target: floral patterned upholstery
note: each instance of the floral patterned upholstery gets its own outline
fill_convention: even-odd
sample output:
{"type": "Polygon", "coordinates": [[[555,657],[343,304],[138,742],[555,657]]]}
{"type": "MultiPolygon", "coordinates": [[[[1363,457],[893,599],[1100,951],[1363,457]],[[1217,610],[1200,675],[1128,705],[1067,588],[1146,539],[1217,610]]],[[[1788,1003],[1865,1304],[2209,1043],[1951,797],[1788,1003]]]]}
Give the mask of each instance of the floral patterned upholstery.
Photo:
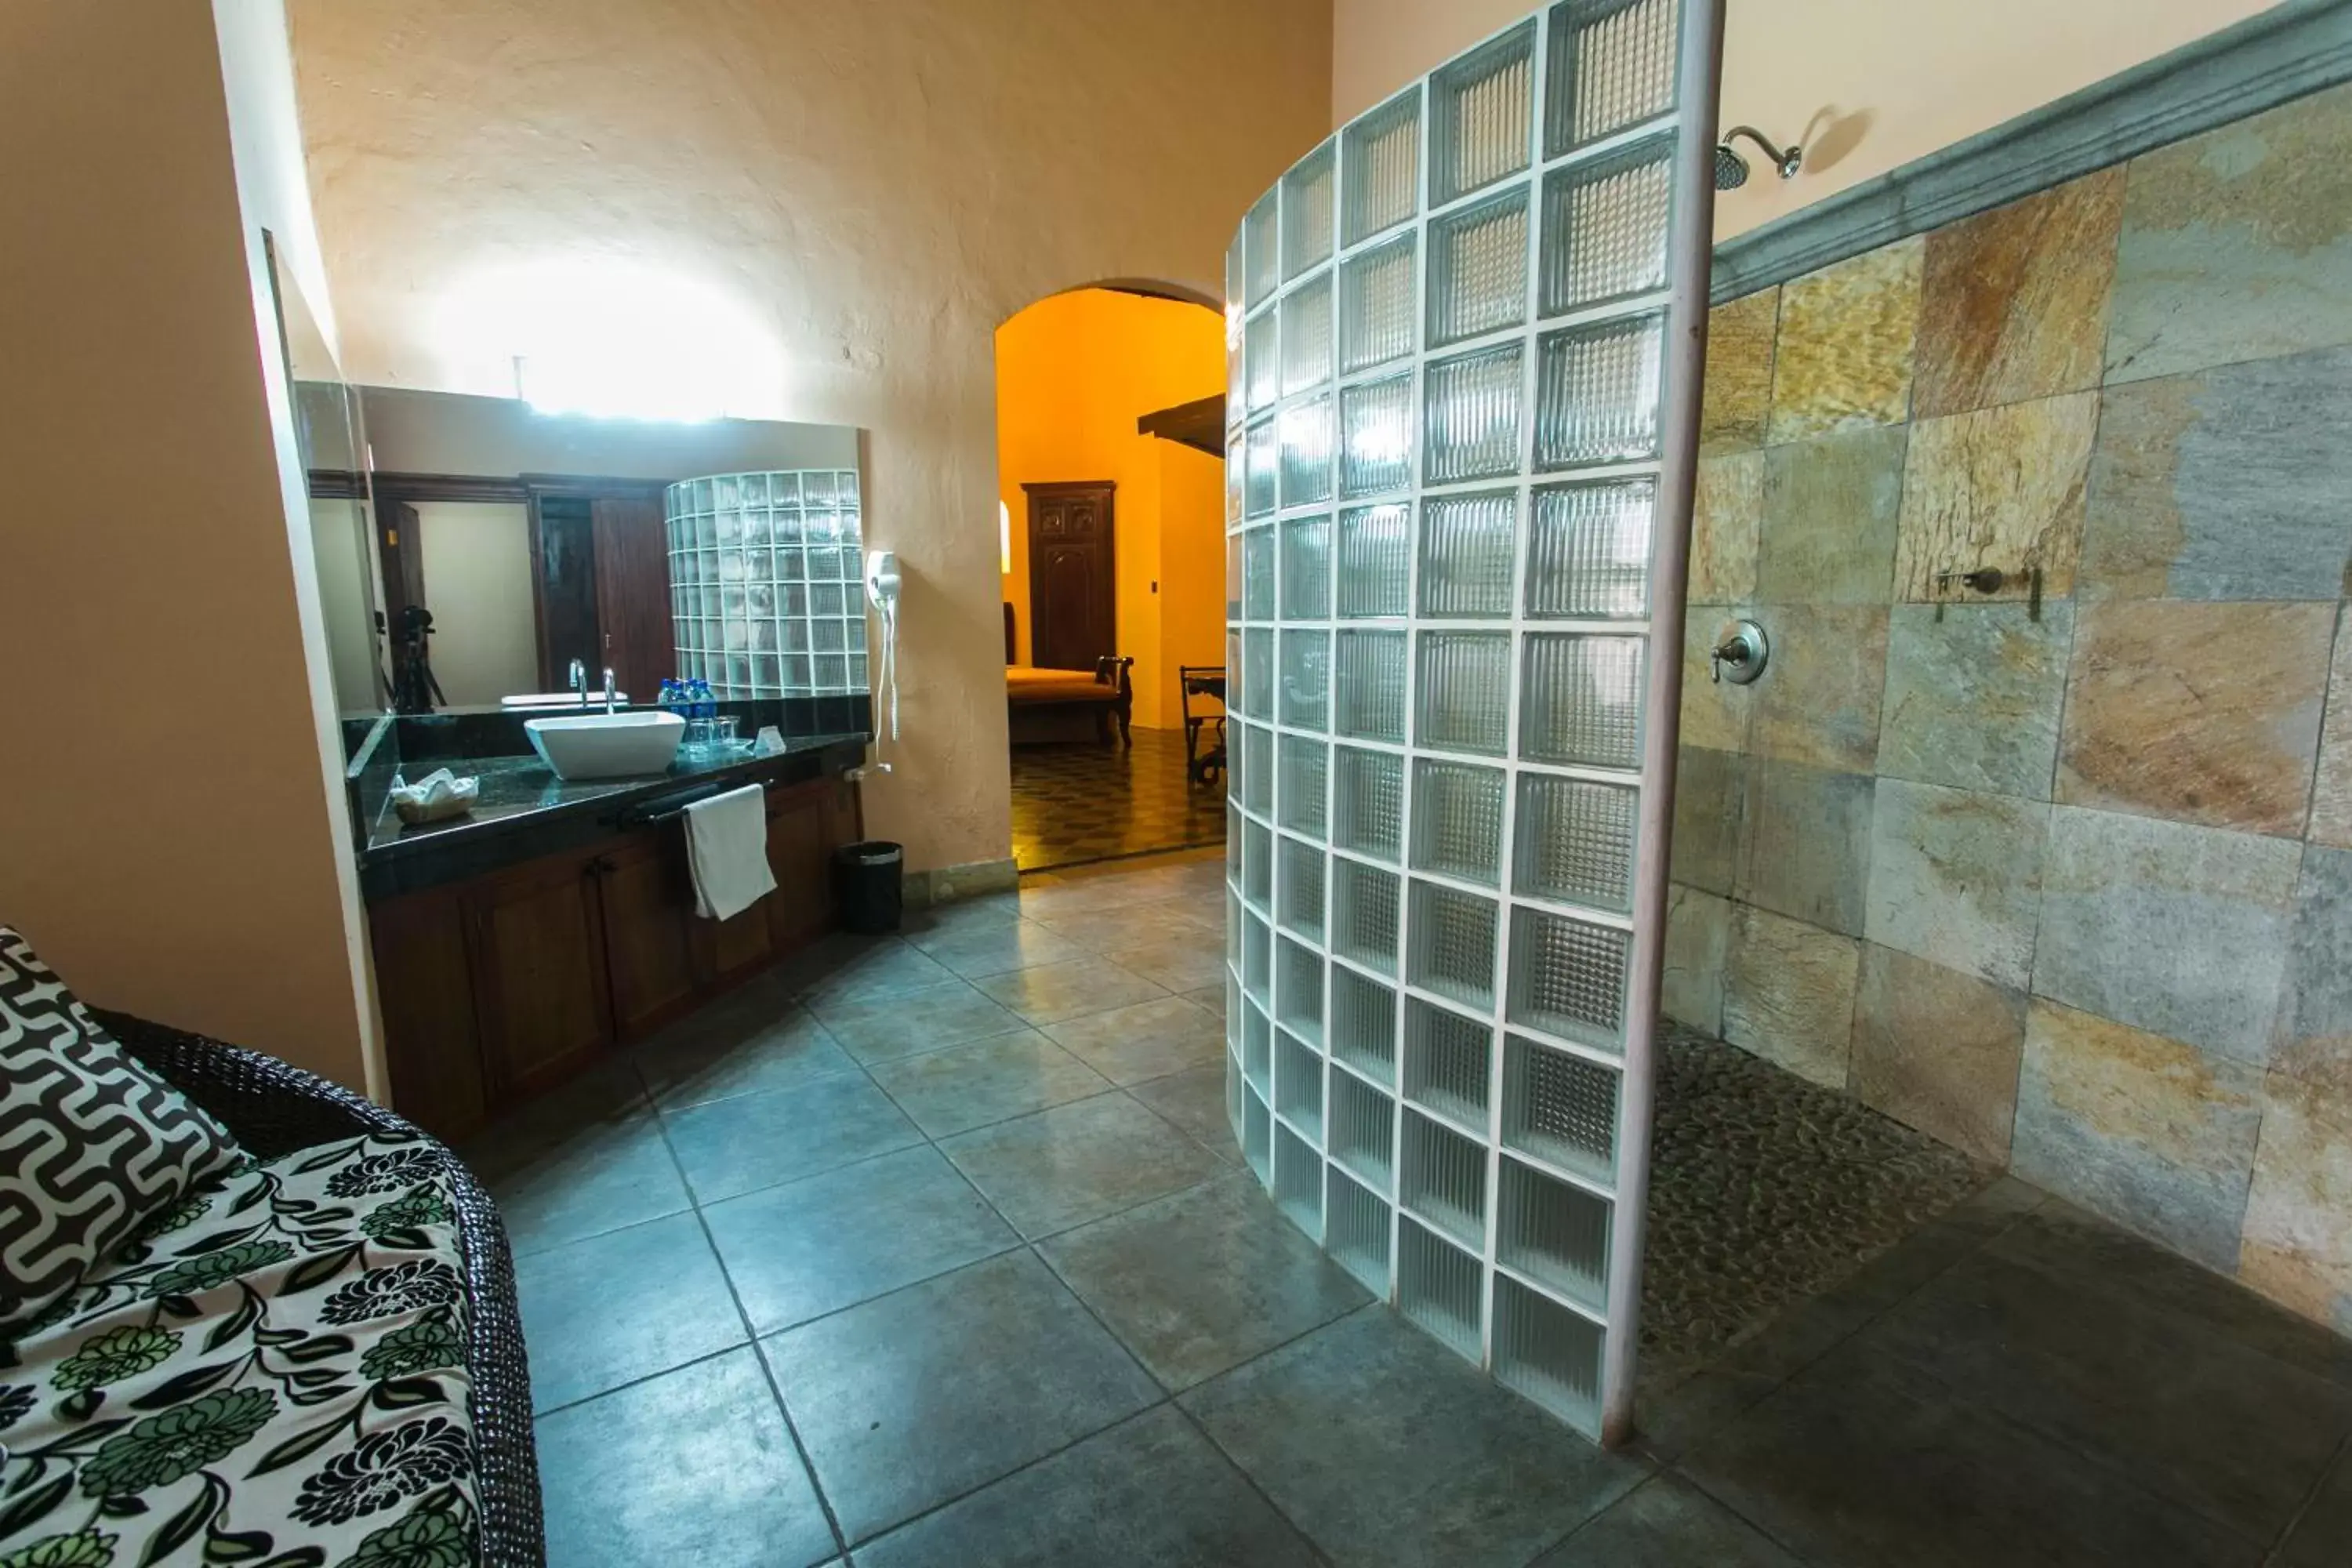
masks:
{"type": "Polygon", "coordinates": [[[0,1568],[122,1568],[154,1563],[240,1563],[262,1568],[467,1568],[475,1562],[476,1498],[466,1355],[467,1300],[453,1205],[439,1156],[421,1142],[367,1137],[330,1143],[265,1163],[247,1162],[92,1270],[83,1286],[0,1348],[0,1568]]]}

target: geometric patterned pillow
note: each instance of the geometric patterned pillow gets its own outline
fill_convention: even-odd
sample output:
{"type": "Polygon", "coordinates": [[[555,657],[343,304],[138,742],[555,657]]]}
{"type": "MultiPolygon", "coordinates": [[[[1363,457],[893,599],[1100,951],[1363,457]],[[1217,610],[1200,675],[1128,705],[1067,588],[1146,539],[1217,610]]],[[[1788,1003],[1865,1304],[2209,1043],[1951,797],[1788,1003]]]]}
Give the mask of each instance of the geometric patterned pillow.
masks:
{"type": "Polygon", "coordinates": [[[244,1154],[220,1123],[121,1049],[14,930],[0,925],[0,1330],[33,1320],[73,1290],[91,1266],[181,1205],[194,1187],[233,1167],[244,1154]]]}

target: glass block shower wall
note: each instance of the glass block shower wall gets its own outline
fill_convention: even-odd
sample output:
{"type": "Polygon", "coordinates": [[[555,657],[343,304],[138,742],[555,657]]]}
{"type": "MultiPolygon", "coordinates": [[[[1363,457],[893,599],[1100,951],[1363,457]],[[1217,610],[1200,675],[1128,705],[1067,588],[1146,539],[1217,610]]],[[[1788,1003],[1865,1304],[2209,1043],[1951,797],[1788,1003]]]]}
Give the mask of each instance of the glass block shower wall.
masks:
{"type": "Polygon", "coordinates": [[[1696,398],[1696,334],[1704,331],[1717,0],[1567,0],[1501,33],[1353,122],[1291,169],[1248,213],[1228,255],[1228,662],[1239,673],[1229,809],[1229,1112],[1249,1163],[1284,1212],[1410,1320],[1587,1434],[1622,1436],[1635,1312],[1667,803],[1696,398]]]}
{"type": "Polygon", "coordinates": [[[664,499],[678,676],[708,679],[716,696],[740,699],[865,693],[868,689],[859,487],[856,470],[816,469],[720,475],[696,479],[668,486],[664,499]]]}

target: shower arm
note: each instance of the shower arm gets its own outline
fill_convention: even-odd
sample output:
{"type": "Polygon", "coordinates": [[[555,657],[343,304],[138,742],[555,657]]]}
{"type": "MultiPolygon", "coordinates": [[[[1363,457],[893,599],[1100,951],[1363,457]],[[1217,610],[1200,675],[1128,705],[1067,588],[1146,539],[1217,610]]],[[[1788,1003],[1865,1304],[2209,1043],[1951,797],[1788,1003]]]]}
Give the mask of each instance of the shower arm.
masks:
{"type": "Polygon", "coordinates": [[[1721,142],[1727,145],[1733,140],[1743,136],[1753,142],[1774,165],[1783,179],[1793,178],[1801,170],[1802,160],[1802,148],[1794,142],[1785,149],[1777,146],[1752,126],[1739,125],[1722,134],[1721,142]]]}

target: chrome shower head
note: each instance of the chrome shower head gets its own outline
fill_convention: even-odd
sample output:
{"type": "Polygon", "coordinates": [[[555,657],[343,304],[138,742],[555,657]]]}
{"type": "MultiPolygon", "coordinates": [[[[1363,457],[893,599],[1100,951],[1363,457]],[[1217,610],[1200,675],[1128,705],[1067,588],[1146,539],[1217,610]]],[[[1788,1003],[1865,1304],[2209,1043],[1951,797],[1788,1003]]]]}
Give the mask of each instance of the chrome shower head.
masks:
{"type": "Polygon", "coordinates": [[[1729,145],[1734,139],[1744,136],[1754,142],[1767,155],[1782,179],[1793,178],[1801,168],[1802,150],[1794,143],[1784,149],[1778,147],[1753,128],[1745,125],[1732,128],[1716,146],[1714,156],[1714,178],[1717,190],[1737,189],[1747,182],[1750,172],[1748,162],[1729,145]]]}

